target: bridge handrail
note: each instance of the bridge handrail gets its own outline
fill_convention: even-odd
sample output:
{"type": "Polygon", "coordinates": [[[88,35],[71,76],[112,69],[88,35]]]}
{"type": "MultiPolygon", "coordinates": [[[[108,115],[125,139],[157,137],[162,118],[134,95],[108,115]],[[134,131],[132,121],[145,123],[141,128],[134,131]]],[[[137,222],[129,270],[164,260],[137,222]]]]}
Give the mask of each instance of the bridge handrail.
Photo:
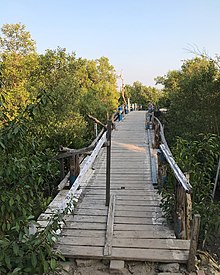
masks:
{"type": "Polygon", "coordinates": [[[176,163],[167,143],[164,133],[164,130],[162,124],[158,118],[154,117],[154,113],[148,115],[148,129],[154,129],[154,145],[152,150],[157,149],[157,159],[156,161],[154,152],[152,155],[153,164],[152,169],[155,165],[155,160],[158,166],[157,173],[158,176],[155,182],[157,184],[161,187],[167,175],[167,163],[172,171],[177,181],[174,184],[174,210],[173,214],[174,222],[174,226],[176,237],[182,239],[190,239],[191,237],[192,206],[192,200],[191,196],[192,192],[192,187],[189,182],[189,179],[184,174],[176,163]]]}
{"type": "Polygon", "coordinates": [[[164,130],[162,124],[158,118],[154,116],[154,120],[158,123],[159,127],[160,138],[161,140],[160,146],[159,146],[167,161],[175,176],[178,181],[182,186],[186,192],[190,192],[192,191],[192,187],[184,174],[179,167],[175,161],[171,151],[168,145],[164,134],[164,130]]]}
{"type": "Polygon", "coordinates": [[[72,155],[79,154],[84,154],[89,152],[93,150],[96,146],[98,142],[102,136],[106,129],[104,128],[103,127],[97,136],[92,142],[89,146],[78,149],[72,149],[67,147],[61,146],[60,145],[59,152],[56,158],[59,159],[71,157],[72,155]]]}
{"type": "MultiPolygon", "coordinates": [[[[60,163],[60,172],[61,176],[60,177],[61,181],[59,185],[58,186],[58,190],[62,190],[68,183],[70,178],[70,185],[72,185],[75,180],[80,173],[80,165],[84,160],[88,154],[90,155],[96,147],[100,140],[103,136],[107,130],[107,125],[104,124],[96,118],[90,115],[86,115],[96,124],[98,124],[103,127],[97,136],[92,142],[89,146],[82,148],[78,149],[74,149],[62,146],[59,147],[59,151],[56,157],[57,161],[58,159],[60,163]],[[67,168],[69,167],[70,169],[67,168]]],[[[113,128],[113,130],[115,125],[114,123],[118,118],[120,122],[120,108],[124,109],[123,108],[123,106],[119,106],[111,118],[113,128]]]]}

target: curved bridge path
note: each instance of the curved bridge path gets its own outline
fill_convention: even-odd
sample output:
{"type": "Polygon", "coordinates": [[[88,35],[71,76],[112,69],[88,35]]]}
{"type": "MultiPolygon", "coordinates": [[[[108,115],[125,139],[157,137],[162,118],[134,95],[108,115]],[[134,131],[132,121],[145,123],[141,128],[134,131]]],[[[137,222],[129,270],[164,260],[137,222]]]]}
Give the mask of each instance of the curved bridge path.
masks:
{"type": "Polygon", "coordinates": [[[66,216],[66,223],[58,240],[56,247],[66,258],[89,258],[117,260],[163,262],[173,262],[186,263],[188,259],[189,249],[189,240],[176,240],[174,233],[166,224],[160,208],[160,197],[157,193],[152,184],[151,174],[150,155],[147,132],[145,129],[146,111],[136,111],[128,114],[112,133],[111,182],[111,197],[109,207],[105,206],[106,148],[102,149],[94,164],[94,172],[87,185],[83,190],[81,197],[72,215],[66,216]]]}

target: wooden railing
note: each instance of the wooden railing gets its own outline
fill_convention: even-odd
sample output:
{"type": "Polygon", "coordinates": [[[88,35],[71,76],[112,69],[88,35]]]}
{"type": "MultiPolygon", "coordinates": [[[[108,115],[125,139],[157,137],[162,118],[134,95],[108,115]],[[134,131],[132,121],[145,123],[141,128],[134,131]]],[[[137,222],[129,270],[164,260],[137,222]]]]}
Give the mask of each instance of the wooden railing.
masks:
{"type": "Polygon", "coordinates": [[[117,110],[111,117],[112,118],[108,120],[106,125],[101,122],[97,119],[90,115],[87,116],[97,125],[98,124],[102,126],[102,129],[97,136],[89,146],[79,149],[73,149],[66,147],[60,146],[58,154],[56,158],[60,161],[60,175],[61,181],[58,187],[58,191],[63,189],[65,186],[69,186],[70,189],[65,199],[64,200],[60,210],[62,211],[66,206],[68,202],[74,194],[78,187],[80,182],[94,161],[100,150],[103,146],[107,146],[107,153],[106,186],[106,205],[109,206],[110,196],[110,180],[111,144],[111,132],[115,127],[115,121],[117,120],[121,121],[126,112],[122,111],[126,109],[121,105],[117,110]],[[83,161],[85,162],[81,170],[80,165],[83,161]],[[84,158],[88,155],[88,159],[84,158]]]}
{"type": "Polygon", "coordinates": [[[200,221],[200,215],[194,215],[192,220],[192,201],[191,197],[193,188],[189,182],[189,174],[182,172],[180,168],[175,161],[170,149],[165,138],[163,127],[159,119],[153,115],[155,113],[149,114],[148,112],[147,119],[147,128],[151,137],[152,129],[154,133],[154,137],[150,140],[153,140],[153,144],[152,149],[157,151],[157,169],[154,169],[157,171],[156,180],[159,188],[161,188],[165,181],[167,176],[167,166],[169,166],[174,175],[176,180],[175,185],[175,203],[174,226],[175,234],[177,238],[181,239],[190,240],[190,247],[188,267],[190,271],[195,264],[195,256],[197,247],[199,231],[200,221]]]}

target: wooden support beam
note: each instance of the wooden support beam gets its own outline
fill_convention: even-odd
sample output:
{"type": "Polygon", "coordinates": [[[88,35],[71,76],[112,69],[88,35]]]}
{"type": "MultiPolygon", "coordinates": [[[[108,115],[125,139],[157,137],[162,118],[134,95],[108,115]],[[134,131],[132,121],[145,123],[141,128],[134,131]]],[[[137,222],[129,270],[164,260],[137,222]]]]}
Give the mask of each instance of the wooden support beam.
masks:
{"type": "Polygon", "coordinates": [[[186,239],[186,225],[185,218],[186,220],[185,209],[186,197],[186,193],[183,187],[177,181],[176,188],[176,192],[175,196],[176,198],[175,221],[175,231],[177,238],[182,239],[186,239]]]}
{"type": "Polygon", "coordinates": [[[188,271],[190,272],[195,270],[195,258],[197,249],[198,241],[200,226],[200,222],[201,218],[199,214],[195,214],[193,220],[192,232],[190,245],[189,256],[187,267],[188,271]]]}
{"type": "Polygon", "coordinates": [[[155,124],[154,129],[154,148],[157,149],[159,148],[161,143],[160,134],[160,126],[157,122],[157,124],[155,124]]]}
{"type": "Polygon", "coordinates": [[[115,203],[116,197],[115,195],[111,195],[108,211],[107,225],[106,232],[106,236],[104,248],[104,253],[103,251],[104,256],[110,256],[112,253],[113,234],[114,226],[114,221],[115,207],[115,203]]]}
{"type": "Polygon", "coordinates": [[[59,149],[59,153],[56,157],[56,159],[69,158],[73,156],[74,155],[79,154],[86,154],[93,151],[96,146],[98,142],[101,138],[106,130],[106,128],[103,128],[99,133],[98,135],[88,147],[80,148],[82,149],[73,149],[66,147],[62,146],[61,145],[59,149]]]}
{"type": "Polygon", "coordinates": [[[191,236],[191,230],[192,214],[192,204],[191,195],[190,193],[186,193],[186,212],[185,210],[186,216],[186,220],[185,218],[186,224],[186,239],[188,239],[189,240],[191,236]]]}
{"type": "Polygon", "coordinates": [[[88,117],[89,118],[96,123],[100,125],[106,129],[107,128],[106,125],[105,125],[100,121],[96,118],[91,115],[87,115],[88,117]]]}
{"type": "MultiPolygon", "coordinates": [[[[186,239],[188,239],[189,240],[191,236],[191,230],[192,214],[192,204],[191,195],[190,193],[186,193],[185,200],[186,200],[185,205],[185,216],[186,214],[185,220],[186,224],[185,229],[186,227],[186,239]]],[[[185,173],[186,178],[189,183],[189,173],[185,173]]]]}

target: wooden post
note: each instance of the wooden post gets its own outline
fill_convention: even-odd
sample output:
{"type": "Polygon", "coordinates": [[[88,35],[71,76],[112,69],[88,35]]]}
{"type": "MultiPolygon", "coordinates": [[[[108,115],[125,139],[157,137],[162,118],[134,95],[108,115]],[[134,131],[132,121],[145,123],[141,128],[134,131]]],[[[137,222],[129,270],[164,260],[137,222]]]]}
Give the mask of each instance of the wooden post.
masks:
{"type": "Polygon", "coordinates": [[[64,168],[65,170],[64,162],[65,164],[64,159],[65,158],[61,158],[60,161],[60,180],[62,180],[65,176],[65,171],[64,168]]]}
{"type": "Polygon", "coordinates": [[[110,256],[112,253],[113,238],[114,224],[115,207],[115,203],[116,197],[115,195],[111,195],[108,212],[107,226],[106,231],[106,235],[104,249],[104,253],[102,253],[106,256],[110,256]]]}
{"type": "Polygon", "coordinates": [[[195,258],[198,242],[199,233],[200,225],[200,220],[201,218],[199,214],[195,214],[193,220],[192,232],[191,237],[190,248],[189,253],[189,257],[187,267],[188,271],[190,272],[195,270],[195,258]]]}
{"type": "MultiPolygon", "coordinates": [[[[192,214],[192,204],[191,195],[190,193],[186,193],[185,212],[186,216],[185,218],[186,224],[185,229],[186,227],[186,239],[188,239],[189,240],[191,236],[191,230],[192,214]]],[[[187,180],[188,180],[189,183],[189,173],[186,173],[185,175],[187,180]]]]}
{"type": "Polygon", "coordinates": [[[167,163],[162,151],[159,149],[157,154],[158,172],[158,185],[159,189],[161,189],[163,185],[166,181],[167,173],[167,163]]]}
{"type": "Polygon", "coordinates": [[[107,151],[106,168],[106,206],[109,206],[110,196],[110,179],[111,157],[111,133],[112,121],[110,120],[108,120],[107,127],[107,132],[106,136],[107,140],[107,151]]]}
{"type": "Polygon", "coordinates": [[[154,148],[158,149],[160,145],[161,141],[160,136],[160,125],[158,124],[156,124],[154,128],[154,148]]]}
{"type": "Polygon", "coordinates": [[[185,206],[186,194],[184,189],[177,181],[176,188],[176,200],[175,219],[175,232],[178,239],[186,239],[186,226],[185,217],[186,219],[185,210],[185,206]]]}
{"type": "Polygon", "coordinates": [[[73,185],[76,179],[80,172],[79,156],[78,154],[74,155],[70,158],[70,188],[73,185]]]}
{"type": "Polygon", "coordinates": [[[185,218],[186,222],[186,239],[188,239],[189,240],[191,236],[191,230],[192,214],[192,204],[191,195],[190,193],[186,193],[186,220],[185,218]]]}

